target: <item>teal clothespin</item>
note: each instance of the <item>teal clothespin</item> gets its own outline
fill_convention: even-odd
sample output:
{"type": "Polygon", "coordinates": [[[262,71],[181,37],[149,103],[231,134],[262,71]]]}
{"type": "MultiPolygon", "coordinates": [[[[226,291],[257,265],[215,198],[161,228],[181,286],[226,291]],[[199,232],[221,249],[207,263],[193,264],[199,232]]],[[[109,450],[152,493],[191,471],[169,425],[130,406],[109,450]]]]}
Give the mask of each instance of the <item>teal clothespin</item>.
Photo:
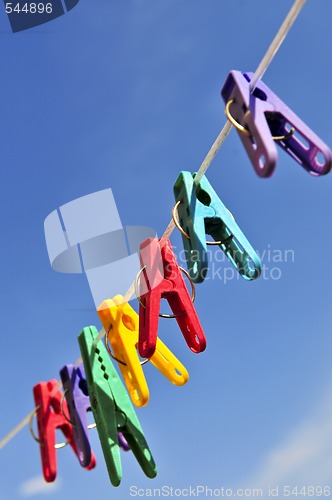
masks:
{"type": "Polygon", "coordinates": [[[257,279],[261,273],[261,263],[258,256],[236,223],[232,215],[220,200],[205,176],[204,175],[196,187],[194,182],[195,174],[185,171],[181,171],[173,187],[176,203],[173,212],[173,218],[181,232],[190,276],[193,282],[198,283],[204,281],[208,269],[207,244],[218,245],[243,278],[250,280],[257,279]],[[206,242],[206,235],[210,235],[215,241],[211,242],[206,242]],[[176,219],[174,212],[177,207],[179,223],[176,219]]]}
{"type": "Polygon", "coordinates": [[[122,470],[118,437],[118,432],[122,432],[141,467],[146,475],[151,478],[155,477],[157,473],[156,466],[146,441],[141,427],[128,395],[114,367],[103,343],[99,342],[96,346],[94,342],[98,335],[96,327],[91,326],[83,329],[78,338],[84,365],[91,405],[111,483],[116,487],[120,484],[122,476],[122,470]]]}

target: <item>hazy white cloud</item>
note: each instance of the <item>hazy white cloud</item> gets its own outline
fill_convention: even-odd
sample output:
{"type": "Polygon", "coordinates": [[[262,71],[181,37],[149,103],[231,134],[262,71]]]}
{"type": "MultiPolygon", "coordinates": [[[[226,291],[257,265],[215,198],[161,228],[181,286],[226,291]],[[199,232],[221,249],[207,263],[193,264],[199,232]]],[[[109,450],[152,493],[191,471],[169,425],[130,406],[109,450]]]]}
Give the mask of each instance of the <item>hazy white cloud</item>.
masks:
{"type": "Polygon", "coordinates": [[[61,486],[61,482],[58,478],[54,483],[49,483],[45,482],[43,476],[35,476],[25,481],[20,485],[19,490],[20,495],[24,497],[28,497],[40,494],[49,494],[53,493],[58,492],[61,486]]]}
{"type": "Polygon", "coordinates": [[[296,428],[286,437],[284,441],[273,448],[265,457],[255,473],[246,483],[253,487],[265,488],[270,485],[307,485],[320,486],[329,485],[332,480],[332,389],[331,386],[325,395],[296,428]]]}

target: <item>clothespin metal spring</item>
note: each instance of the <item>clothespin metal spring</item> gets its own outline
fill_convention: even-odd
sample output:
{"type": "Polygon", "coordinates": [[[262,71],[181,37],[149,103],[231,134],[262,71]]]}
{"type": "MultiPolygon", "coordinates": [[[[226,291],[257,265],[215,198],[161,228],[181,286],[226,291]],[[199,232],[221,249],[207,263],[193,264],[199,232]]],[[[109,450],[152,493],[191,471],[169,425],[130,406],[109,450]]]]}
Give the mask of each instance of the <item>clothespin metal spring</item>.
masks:
{"type": "MultiPolygon", "coordinates": [[[[138,291],[138,284],[141,274],[145,269],[148,266],[144,265],[140,270],[137,275],[135,279],[134,286],[136,298],[144,309],[146,308],[145,304],[141,301],[140,295],[138,291]]],[[[191,287],[191,299],[192,303],[194,303],[196,296],[196,291],[195,286],[189,274],[185,269],[180,266],[179,267],[180,271],[187,277],[190,283],[191,287]]],[[[172,319],[176,318],[185,313],[184,310],[182,313],[176,314],[169,314],[159,313],[159,317],[170,319],[172,319]]],[[[190,237],[185,234],[188,238],[190,237]]]]}
{"type": "MultiPolygon", "coordinates": [[[[182,202],[181,200],[178,200],[174,206],[172,210],[172,218],[176,227],[181,233],[184,236],[189,240],[190,240],[190,236],[185,232],[181,225],[179,221],[178,212],[177,210],[179,206],[182,202]]],[[[222,241],[206,241],[207,246],[208,245],[217,245],[219,246],[229,242],[233,237],[232,233],[226,240],[222,241]]],[[[193,287],[193,283],[190,277],[189,273],[188,272],[187,276],[193,287]]],[[[235,220],[233,214],[227,209],[233,220],[235,220]]],[[[186,273],[185,269],[183,271],[186,273]]]]}
{"type": "MultiPolygon", "coordinates": [[[[240,132],[249,137],[252,137],[251,132],[237,121],[235,119],[232,115],[230,111],[230,108],[231,104],[236,102],[235,98],[231,98],[227,103],[225,107],[225,113],[227,118],[234,127],[240,132]]],[[[290,130],[287,134],[280,136],[272,136],[273,141],[281,141],[286,140],[292,136],[295,132],[295,129],[292,125],[290,130]]],[[[245,115],[243,116],[246,116],[248,112],[249,113],[250,113],[250,109],[248,109],[245,115]]]]}
{"type": "MultiPolygon", "coordinates": [[[[66,389],[63,393],[60,402],[60,410],[66,421],[69,423],[75,428],[76,426],[65,413],[63,406],[63,402],[67,392],[68,392],[68,389],[66,389]]],[[[89,430],[92,429],[96,428],[96,423],[91,423],[93,424],[89,424],[87,427],[89,430]]]]}
{"type": "MultiPolygon", "coordinates": [[[[112,351],[109,343],[109,339],[108,335],[112,328],[112,324],[109,329],[108,328],[107,333],[104,338],[104,343],[107,350],[109,354],[113,359],[119,363],[124,366],[128,366],[127,363],[122,360],[121,360],[114,355],[112,351]]],[[[146,359],[140,361],[141,366],[145,365],[146,363],[150,361],[150,358],[146,358],[146,359]]]]}
{"type": "MultiPolygon", "coordinates": [[[[38,411],[40,408],[40,406],[36,407],[35,406],[34,412],[31,414],[29,424],[29,428],[31,435],[36,442],[41,446],[44,446],[44,443],[38,438],[37,437],[33,429],[33,419],[36,415],[38,411]]],[[[58,444],[55,444],[54,447],[55,449],[59,449],[63,448],[69,444],[69,440],[58,444]]],[[[66,419],[65,415],[64,416],[66,419]]]]}

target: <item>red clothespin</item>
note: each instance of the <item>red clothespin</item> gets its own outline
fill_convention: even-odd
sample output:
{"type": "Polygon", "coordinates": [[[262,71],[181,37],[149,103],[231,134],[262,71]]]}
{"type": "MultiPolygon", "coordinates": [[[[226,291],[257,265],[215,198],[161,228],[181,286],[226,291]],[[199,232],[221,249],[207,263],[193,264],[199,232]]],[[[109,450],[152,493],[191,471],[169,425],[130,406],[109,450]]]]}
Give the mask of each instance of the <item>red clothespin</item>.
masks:
{"type": "MultiPolygon", "coordinates": [[[[69,444],[78,458],[78,453],[74,442],[72,426],[65,418],[62,412],[63,411],[65,415],[69,415],[67,403],[62,397],[62,393],[57,387],[58,383],[56,379],[53,379],[48,382],[41,382],[34,386],[33,391],[36,408],[36,413],[39,439],[35,438],[39,443],[44,477],[46,482],[54,482],[57,472],[56,449],[69,444]],[[66,438],[66,442],[61,445],[56,445],[56,429],[60,428],[66,438]]],[[[92,469],[95,465],[96,461],[94,456],[92,456],[91,464],[85,469],[92,469]]]]}
{"type": "Polygon", "coordinates": [[[158,239],[148,238],[140,244],[140,258],[142,269],[140,276],[140,287],[141,291],[139,313],[139,352],[142,357],[149,358],[155,353],[157,336],[159,316],[176,318],[179,327],[190,349],[196,353],[204,351],[206,347],[206,339],[193,303],[194,293],[191,298],[180,270],[187,274],[178,264],[173,249],[169,240],[161,247],[158,239]],[[166,298],[174,315],[160,315],[160,304],[161,298],[166,298]]]}

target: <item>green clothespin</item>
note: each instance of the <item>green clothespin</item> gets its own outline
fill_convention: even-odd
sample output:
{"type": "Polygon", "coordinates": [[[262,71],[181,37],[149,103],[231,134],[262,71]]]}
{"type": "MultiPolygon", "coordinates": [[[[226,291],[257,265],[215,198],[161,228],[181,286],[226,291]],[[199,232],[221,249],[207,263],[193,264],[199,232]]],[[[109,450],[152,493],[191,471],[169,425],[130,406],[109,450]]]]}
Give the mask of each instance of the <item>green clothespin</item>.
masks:
{"type": "Polygon", "coordinates": [[[261,273],[261,263],[258,256],[236,223],[232,215],[221,201],[204,175],[196,187],[194,180],[195,175],[187,171],[181,171],[173,187],[176,204],[173,210],[173,220],[181,232],[187,261],[188,270],[193,283],[199,283],[203,281],[206,275],[208,267],[207,244],[218,245],[243,278],[249,280],[257,279],[261,273]],[[206,235],[210,235],[215,241],[211,242],[206,242],[206,235]],[[177,207],[179,222],[174,214],[177,207]]]}
{"type": "Polygon", "coordinates": [[[118,432],[122,432],[141,467],[146,475],[151,478],[155,477],[157,473],[156,466],[146,441],[141,427],[128,395],[114,367],[102,341],[95,345],[95,340],[99,334],[95,327],[91,326],[83,329],[78,338],[86,375],[89,396],[106,464],[111,482],[115,487],[121,483],[122,473],[120,450],[118,440],[118,432]]]}

